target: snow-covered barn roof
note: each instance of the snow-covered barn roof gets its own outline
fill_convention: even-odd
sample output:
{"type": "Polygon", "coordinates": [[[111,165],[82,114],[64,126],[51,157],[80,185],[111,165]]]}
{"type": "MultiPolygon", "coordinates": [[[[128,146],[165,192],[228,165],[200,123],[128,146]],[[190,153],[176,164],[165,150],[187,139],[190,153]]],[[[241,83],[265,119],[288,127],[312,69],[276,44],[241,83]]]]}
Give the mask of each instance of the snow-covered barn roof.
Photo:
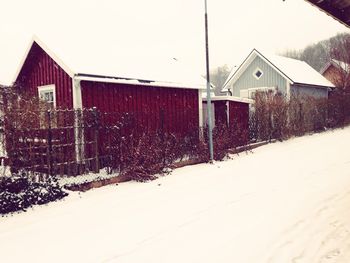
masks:
{"type": "Polygon", "coordinates": [[[13,82],[16,81],[34,42],[39,45],[70,77],[80,79],[95,81],[150,85],[154,86],[202,89],[206,89],[206,80],[199,74],[194,73],[188,66],[174,58],[164,58],[148,57],[146,60],[147,54],[137,54],[137,50],[132,54],[125,54],[116,47],[112,50],[107,50],[103,46],[89,51],[85,48],[72,48],[68,45],[63,46],[53,42],[47,45],[47,41],[43,42],[38,37],[34,36],[29,45],[15,75],[13,82]]]}
{"type": "Polygon", "coordinates": [[[273,55],[264,55],[254,48],[248,56],[239,67],[231,72],[229,76],[225,82],[222,90],[225,91],[229,83],[231,84],[236,82],[254,60],[258,56],[273,68],[283,77],[292,84],[302,84],[325,87],[334,87],[334,85],[325,78],[318,72],[305,62],[298,60],[281,56],[273,55]]]}
{"type": "Polygon", "coordinates": [[[329,67],[333,65],[335,67],[342,70],[347,73],[350,71],[350,65],[348,63],[334,59],[332,59],[321,69],[320,73],[323,74],[329,67]]]}

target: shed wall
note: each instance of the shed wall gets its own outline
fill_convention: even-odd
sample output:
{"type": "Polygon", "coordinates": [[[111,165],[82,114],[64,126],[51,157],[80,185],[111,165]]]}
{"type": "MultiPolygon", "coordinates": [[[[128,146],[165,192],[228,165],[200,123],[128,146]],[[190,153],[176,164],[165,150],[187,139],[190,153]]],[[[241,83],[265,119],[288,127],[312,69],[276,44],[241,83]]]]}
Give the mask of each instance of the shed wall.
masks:
{"type": "MultiPolygon", "coordinates": [[[[235,140],[235,145],[243,145],[248,142],[249,134],[249,104],[240,102],[221,100],[223,101],[212,101],[214,112],[213,114],[214,118],[213,123],[214,121],[214,127],[221,124],[228,126],[229,130],[232,135],[232,139],[235,140]]],[[[207,106],[207,101],[203,102],[204,108],[208,107],[207,106]]]]}
{"type": "Polygon", "coordinates": [[[214,103],[215,107],[214,106],[215,118],[215,123],[220,124],[225,124],[227,125],[228,118],[227,113],[227,102],[225,101],[214,101],[211,103],[214,103]]]}
{"type": "Polygon", "coordinates": [[[229,124],[231,128],[236,130],[237,140],[241,146],[247,143],[249,138],[249,104],[247,103],[243,103],[239,102],[229,101],[229,119],[230,123],[229,124]]]}
{"type": "Polygon", "coordinates": [[[323,73],[323,76],[333,84],[336,86],[341,86],[342,84],[342,75],[339,69],[338,69],[332,65],[323,73]]]}
{"type": "Polygon", "coordinates": [[[192,131],[194,128],[198,129],[199,123],[199,115],[198,98],[199,100],[198,90],[190,89],[170,88],[146,86],[96,82],[81,81],[83,108],[90,108],[95,107],[102,112],[108,113],[117,113],[121,115],[127,113],[132,114],[139,123],[148,128],[154,129],[158,129],[162,128],[166,131],[176,133],[181,133],[185,134],[192,131]]]}
{"type": "Polygon", "coordinates": [[[328,98],[328,89],[323,87],[315,87],[303,85],[291,85],[291,96],[303,97],[308,96],[306,97],[323,98],[328,98]]]}

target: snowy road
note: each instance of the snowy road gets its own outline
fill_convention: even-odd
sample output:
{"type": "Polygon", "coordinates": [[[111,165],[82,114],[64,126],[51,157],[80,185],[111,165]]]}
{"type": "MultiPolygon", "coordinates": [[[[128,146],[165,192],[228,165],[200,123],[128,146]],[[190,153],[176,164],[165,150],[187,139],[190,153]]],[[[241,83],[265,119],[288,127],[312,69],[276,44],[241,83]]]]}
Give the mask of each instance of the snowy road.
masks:
{"type": "Polygon", "coordinates": [[[253,154],[242,154],[231,160],[210,165],[204,164],[178,169],[171,175],[147,184],[127,183],[95,190],[79,195],[75,193],[63,201],[0,220],[0,262],[112,262],[125,263],[144,262],[161,263],[208,262],[271,263],[350,262],[350,128],[294,139],[286,142],[272,144],[256,149],[253,154]]]}

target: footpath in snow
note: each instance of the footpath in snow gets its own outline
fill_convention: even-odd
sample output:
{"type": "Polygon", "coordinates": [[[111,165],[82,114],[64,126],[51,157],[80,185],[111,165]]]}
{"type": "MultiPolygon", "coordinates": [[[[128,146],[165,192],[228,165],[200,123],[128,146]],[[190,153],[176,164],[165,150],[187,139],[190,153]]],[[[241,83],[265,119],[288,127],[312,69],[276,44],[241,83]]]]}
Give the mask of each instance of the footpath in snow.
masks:
{"type": "Polygon", "coordinates": [[[254,150],[254,153],[243,153],[229,161],[191,166],[178,169],[170,175],[149,183],[127,183],[109,186],[84,193],[73,193],[63,201],[32,209],[27,212],[0,219],[0,262],[87,262],[150,263],[187,262],[195,263],[232,262],[249,263],[327,262],[350,263],[350,128],[346,128],[268,145],[254,150]]]}

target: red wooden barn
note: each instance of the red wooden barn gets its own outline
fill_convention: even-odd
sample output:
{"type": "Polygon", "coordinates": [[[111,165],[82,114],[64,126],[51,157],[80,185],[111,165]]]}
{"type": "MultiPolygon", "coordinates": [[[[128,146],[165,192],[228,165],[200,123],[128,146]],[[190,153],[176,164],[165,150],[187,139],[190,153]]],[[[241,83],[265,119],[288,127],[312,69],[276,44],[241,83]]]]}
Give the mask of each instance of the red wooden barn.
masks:
{"type": "Polygon", "coordinates": [[[201,117],[200,106],[201,108],[201,97],[200,90],[205,88],[205,81],[199,76],[190,76],[175,59],[162,64],[151,61],[142,68],[138,65],[132,65],[132,70],[124,69],[121,61],[91,61],[91,66],[87,64],[87,59],[80,64],[69,57],[67,62],[63,60],[42,43],[38,38],[34,37],[19,68],[15,78],[15,83],[35,96],[51,101],[57,109],[80,109],[96,107],[102,112],[130,112],[143,113],[151,112],[151,119],[145,120],[150,126],[157,125],[161,110],[164,114],[164,124],[168,131],[176,132],[189,130],[189,124],[199,125],[201,117]]]}
{"type": "Polygon", "coordinates": [[[58,109],[87,109],[95,107],[102,113],[133,113],[140,122],[149,128],[156,129],[161,128],[165,131],[180,134],[187,134],[202,125],[202,104],[201,89],[205,89],[205,80],[200,76],[192,74],[175,59],[158,62],[151,60],[132,64],[132,61],[113,59],[108,57],[96,59],[89,61],[89,54],[99,57],[99,51],[94,54],[91,50],[85,57],[75,58],[73,53],[63,54],[65,49],[61,47],[61,53],[49,48],[35,36],[31,42],[16,74],[14,83],[22,89],[28,92],[33,96],[42,98],[58,109]]]}

